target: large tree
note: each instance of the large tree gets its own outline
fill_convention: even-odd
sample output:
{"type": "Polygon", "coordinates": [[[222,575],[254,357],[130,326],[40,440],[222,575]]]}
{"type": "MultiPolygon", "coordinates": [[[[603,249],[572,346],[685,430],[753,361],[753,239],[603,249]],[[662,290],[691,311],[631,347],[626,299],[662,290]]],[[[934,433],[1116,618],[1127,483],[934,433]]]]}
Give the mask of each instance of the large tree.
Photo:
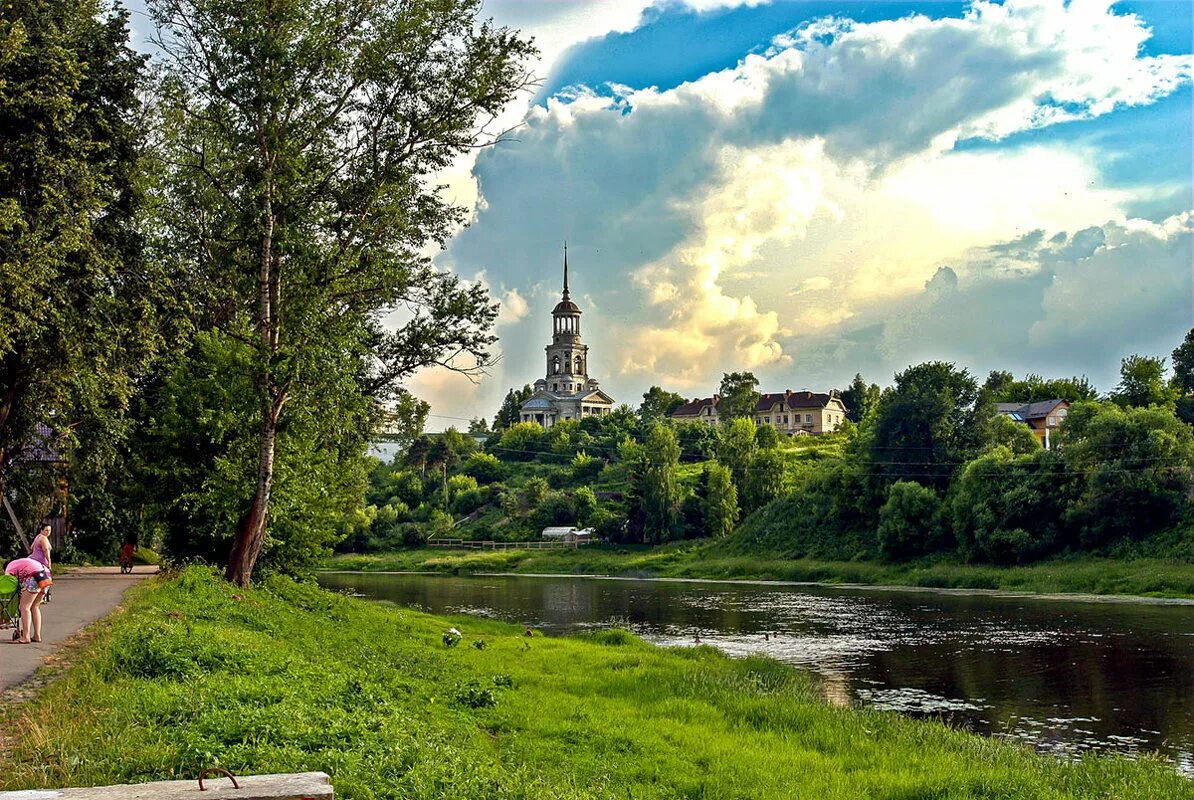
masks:
{"type": "Polygon", "coordinates": [[[123,434],[123,416],[138,371],[147,364],[160,344],[156,310],[170,299],[154,261],[145,257],[140,213],[143,207],[141,109],[137,94],[144,59],[128,49],[127,17],[97,0],[21,1],[0,8],[0,483],[11,477],[10,467],[24,458],[23,450],[46,443],[62,451],[86,437],[93,455],[123,434]],[[39,422],[52,424],[53,441],[41,443],[31,435],[39,422]]]}
{"type": "Polygon", "coordinates": [[[1015,402],[1024,403],[1060,399],[1076,402],[1098,399],[1098,391],[1085,376],[1046,379],[1039,375],[1031,373],[1020,379],[1016,379],[1010,371],[991,371],[983,387],[991,400],[995,402],[1015,402]]]}
{"type": "Polygon", "coordinates": [[[753,418],[760,397],[757,378],[750,372],[724,373],[719,390],[718,415],[724,423],[739,418],[753,418]]]}
{"type": "Polygon", "coordinates": [[[879,385],[873,383],[868,385],[863,379],[860,373],[856,374],[849,387],[840,393],[840,397],[847,410],[846,415],[849,420],[856,423],[861,422],[868,417],[878,403],[881,392],[879,385]]]}
{"type": "Polygon", "coordinates": [[[883,395],[876,410],[871,435],[867,443],[869,468],[873,488],[885,496],[887,486],[896,480],[911,479],[943,491],[951,476],[967,461],[976,456],[984,444],[992,409],[967,371],[945,362],[930,362],[914,366],[895,376],[895,387],[883,395]]]}
{"type": "Polygon", "coordinates": [[[1178,396],[1178,389],[1165,379],[1166,369],[1164,358],[1132,355],[1122,359],[1120,372],[1121,378],[1120,382],[1111,393],[1110,398],[1115,404],[1126,407],[1172,406],[1178,396]]]}
{"type": "Polygon", "coordinates": [[[149,0],[168,74],[161,88],[171,133],[166,152],[171,193],[168,220],[180,252],[199,277],[210,322],[249,347],[257,432],[256,481],[236,531],[225,577],[247,584],[264,540],[270,507],[278,426],[291,405],[298,405],[302,386],[353,372],[358,390],[379,402],[411,372],[430,365],[474,371],[489,363],[495,308],[481,285],[466,285],[434,268],[424,253],[447,238],[462,217],[427,180],[465,150],[484,141],[484,127],[528,80],[522,64],[534,50],[514,33],[478,21],[481,0],[149,0]],[[382,326],[383,311],[398,307],[396,327],[382,326]],[[359,371],[361,351],[369,354],[369,370],[359,371]]]}
{"type": "Polygon", "coordinates": [[[516,423],[520,422],[520,413],[522,404],[532,396],[533,390],[528,384],[520,389],[509,389],[498,412],[495,416],[493,424],[493,431],[503,431],[516,423]]]}
{"type": "Polygon", "coordinates": [[[1175,348],[1171,355],[1173,369],[1174,373],[1172,382],[1184,396],[1194,392],[1194,327],[1186,335],[1182,343],[1175,348]]]}
{"type": "Polygon", "coordinates": [[[644,424],[665,420],[679,407],[685,403],[684,397],[674,392],[667,391],[658,386],[653,386],[643,394],[643,400],[639,408],[639,416],[644,424]]]}

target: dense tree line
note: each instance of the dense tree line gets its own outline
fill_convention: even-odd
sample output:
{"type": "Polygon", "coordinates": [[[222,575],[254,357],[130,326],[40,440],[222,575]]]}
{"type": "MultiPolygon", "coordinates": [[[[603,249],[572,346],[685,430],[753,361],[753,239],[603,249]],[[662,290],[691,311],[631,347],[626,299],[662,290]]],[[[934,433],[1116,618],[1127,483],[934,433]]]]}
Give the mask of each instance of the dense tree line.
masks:
{"type": "MultiPolygon", "coordinates": [[[[100,553],[122,539],[158,535],[170,556],[224,562],[228,579],[245,584],[262,553],[274,568],[300,569],[319,558],[365,490],[367,444],[384,422],[381,408],[396,401],[399,435],[427,412],[399,392],[404,379],[429,364],[473,372],[489,363],[495,307],[483,289],[435,269],[424,253],[448,237],[463,213],[443,200],[431,177],[460,153],[492,140],[485,127],[529,78],[524,66],[533,51],[526,39],[480,20],[480,0],[243,3],[238,0],[149,0],[157,56],[152,68],[129,48],[127,16],[96,0],[10,3],[0,17],[0,283],[0,479],[11,496],[44,471],[31,468],[28,454],[50,445],[70,463],[77,543],[100,553]],[[397,326],[384,326],[383,310],[402,308],[397,326]],[[49,425],[54,442],[36,441],[37,424],[49,425]]],[[[29,487],[21,511],[29,521],[49,511],[32,500],[47,493],[29,487]]]]}

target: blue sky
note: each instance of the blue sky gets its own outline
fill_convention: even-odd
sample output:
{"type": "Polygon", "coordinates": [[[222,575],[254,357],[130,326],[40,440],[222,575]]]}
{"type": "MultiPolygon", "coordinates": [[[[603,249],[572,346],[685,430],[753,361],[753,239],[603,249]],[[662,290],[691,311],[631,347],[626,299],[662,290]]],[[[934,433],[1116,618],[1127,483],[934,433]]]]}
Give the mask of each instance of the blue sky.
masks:
{"type": "Polygon", "coordinates": [[[1113,386],[1120,357],[1133,352],[1167,354],[1194,323],[1192,248],[1192,7],[1186,0],[1009,0],[1005,3],[761,0],[488,0],[484,13],[534,36],[542,51],[539,88],[510,109],[502,121],[519,127],[509,140],[470,156],[437,178],[473,216],[437,261],[467,279],[484,280],[500,302],[501,363],[476,385],[446,372],[422,372],[410,386],[432,402],[436,428],[476,415],[492,416],[506,388],[538,379],[559,285],[562,244],[569,241],[573,296],[584,310],[591,371],[614,398],[634,405],[652,383],[692,396],[711,394],[723,372],[750,368],[766,390],[842,387],[858,372],[882,384],[910,363],[932,358],[952,360],[980,375],[995,368],[1049,375],[1086,374],[1104,391],[1113,386]]]}

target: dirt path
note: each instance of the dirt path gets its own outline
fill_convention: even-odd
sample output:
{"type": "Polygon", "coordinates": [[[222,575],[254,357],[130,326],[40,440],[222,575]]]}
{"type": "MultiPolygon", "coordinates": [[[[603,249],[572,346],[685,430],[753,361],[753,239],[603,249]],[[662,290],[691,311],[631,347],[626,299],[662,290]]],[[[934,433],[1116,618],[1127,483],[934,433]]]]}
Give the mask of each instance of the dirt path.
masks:
{"type": "Polygon", "coordinates": [[[39,666],[59,649],[63,643],[87,625],[106,616],[119,604],[125,591],[131,586],[155,573],[158,568],[150,566],[138,566],[131,575],[121,575],[117,567],[77,568],[55,576],[51,603],[42,606],[43,623],[41,643],[17,645],[11,643],[11,630],[0,631],[0,693],[27,683],[39,666]]]}

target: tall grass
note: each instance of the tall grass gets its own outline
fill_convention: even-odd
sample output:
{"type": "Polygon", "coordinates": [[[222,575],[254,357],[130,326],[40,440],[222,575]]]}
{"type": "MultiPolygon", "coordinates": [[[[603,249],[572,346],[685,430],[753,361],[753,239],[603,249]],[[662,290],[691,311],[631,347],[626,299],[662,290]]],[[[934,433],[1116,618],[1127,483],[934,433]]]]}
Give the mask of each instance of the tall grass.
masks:
{"type": "Polygon", "coordinates": [[[1091,758],[1080,763],[1062,763],[1014,746],[882,712],[834,708],[817,699],[816,683],[787,667],[762,659],[729,660],[708,647],[665,652],[617,630],[579,639],[527,638],[519,628],[471,618],[442,618],[361,601],[276,579],[256,590],[236,590],[197,567],[143,586],[62,680],[51,685],[35,704],[9,711],[5,725],[19,740],[0,765],[6,789],[131,782],[194,776],[203,767],[217,763],[239,774],[322,769],[331,774],[339,798],[909,798],[1194,798],[1194,786],[1162,762],[1091,758]],[[464,631],[461,641],[443,634],[450,625],[464,631]]]}

